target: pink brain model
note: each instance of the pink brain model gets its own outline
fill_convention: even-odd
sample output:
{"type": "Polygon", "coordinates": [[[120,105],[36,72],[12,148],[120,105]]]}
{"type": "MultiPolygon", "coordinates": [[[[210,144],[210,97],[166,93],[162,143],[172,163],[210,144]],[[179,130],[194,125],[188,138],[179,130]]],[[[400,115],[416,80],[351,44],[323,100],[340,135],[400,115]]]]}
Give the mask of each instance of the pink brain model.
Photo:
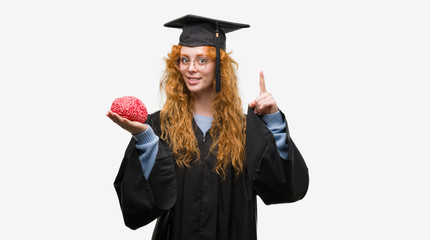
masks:
{"type": "Polygon", "coordinates": [[[119,115],[132,121],[137,121],[143,123],[146,121],[147,117],[147,110],[145,106],[142,101],[135,97],[131,96],[123,96],[125,97],[118,98],[114,100],[111,107],[111,111],[118,114],[119,115]]]}

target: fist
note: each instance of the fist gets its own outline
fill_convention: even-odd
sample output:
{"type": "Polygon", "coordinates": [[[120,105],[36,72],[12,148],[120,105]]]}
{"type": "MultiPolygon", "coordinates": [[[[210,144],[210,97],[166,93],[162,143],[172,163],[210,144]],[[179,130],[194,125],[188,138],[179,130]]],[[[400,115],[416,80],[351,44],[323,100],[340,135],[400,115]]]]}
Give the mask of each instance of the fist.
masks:
{"type": "Polygon", "coordinates": [[[260,87],[260,93],[258,97],[253,101],[249,103],[249,107],[253,109],[254,109],[254,113],[262,116],[263,115],[276,113],[278,111],[278,107],[276,102],[271,94],[266,90],[264,75],[262,71],[260,71],[260,81],[259,79],[260,87]]]}

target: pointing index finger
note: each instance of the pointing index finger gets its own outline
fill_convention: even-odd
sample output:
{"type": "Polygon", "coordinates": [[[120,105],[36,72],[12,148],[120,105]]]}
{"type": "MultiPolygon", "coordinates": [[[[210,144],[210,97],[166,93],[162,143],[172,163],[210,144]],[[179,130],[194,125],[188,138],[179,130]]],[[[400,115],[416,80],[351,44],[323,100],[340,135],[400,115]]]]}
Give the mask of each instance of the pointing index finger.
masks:
{"type": "Polygon", "coordinates": [[[263,71],[260,71],[260,82],[259,80],[260,88],[260,95],[262,95],[262,94],[267,92],[265,84],[265,81],[263,71]]]}

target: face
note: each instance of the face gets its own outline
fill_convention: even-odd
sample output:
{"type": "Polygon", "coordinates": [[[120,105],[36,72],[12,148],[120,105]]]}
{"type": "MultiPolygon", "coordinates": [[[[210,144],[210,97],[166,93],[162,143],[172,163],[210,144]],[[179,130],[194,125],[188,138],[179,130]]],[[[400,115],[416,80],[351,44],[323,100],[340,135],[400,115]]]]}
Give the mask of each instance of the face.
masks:
{"type": "Polygon", "coordinates": [[[181,49],[181,56],[182,62],[186,63],[189,66],[185,66],[179,67],[184,81],[189,91],[193,94],[199,95],[204,94],[213,94],[215,91],[213,87],[214,76],[215,70],[215,63],[212,59],[207,56],[206,49],[205,47],[189,47],[183,46],[181,49]],[[207,60],[207,64],[203,71],[201,66],[205,63],[205,60],[207,60]]]}

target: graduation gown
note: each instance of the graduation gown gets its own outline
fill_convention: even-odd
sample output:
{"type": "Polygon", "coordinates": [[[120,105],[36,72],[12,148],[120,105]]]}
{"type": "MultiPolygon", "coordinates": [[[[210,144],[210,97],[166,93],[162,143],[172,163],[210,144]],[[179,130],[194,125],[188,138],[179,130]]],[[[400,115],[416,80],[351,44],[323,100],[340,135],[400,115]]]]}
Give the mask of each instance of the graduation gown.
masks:
{"type": "MultiPolygon", "coordinates": [[[[292,140],[287,129],[288,159],[282,159],[278,153],[274,137],[258,116],[249,107],[247,116],[246,141],[246,168],[240,176],[235,177],[231,167],[223,181],[214,170],[216,155],[208,154],[212,141],[210,134],[203,135],[193,119],[193,127],[200,151],[200,159],[192,163],[190,168],[182,168],[177,166],[167,143],[160,139],[158,152],[155,163],[148,179],[144,177],[133,137],[130,142],[122,162],[114,184],[120,203],[125,225],[134,230],[157,219],[152,240],[253,240],[257,239],[256,227],[257,219],[257,208],[256,195],[260,197],[265,204],[287,203],[302,199],[307,192],[309,180],[307,167],[299,151],[292,140]]],[[[160,112],[156,112],[148,117],[147,123],[152,127],[156,135],[160,136],[160,112]]]]}

